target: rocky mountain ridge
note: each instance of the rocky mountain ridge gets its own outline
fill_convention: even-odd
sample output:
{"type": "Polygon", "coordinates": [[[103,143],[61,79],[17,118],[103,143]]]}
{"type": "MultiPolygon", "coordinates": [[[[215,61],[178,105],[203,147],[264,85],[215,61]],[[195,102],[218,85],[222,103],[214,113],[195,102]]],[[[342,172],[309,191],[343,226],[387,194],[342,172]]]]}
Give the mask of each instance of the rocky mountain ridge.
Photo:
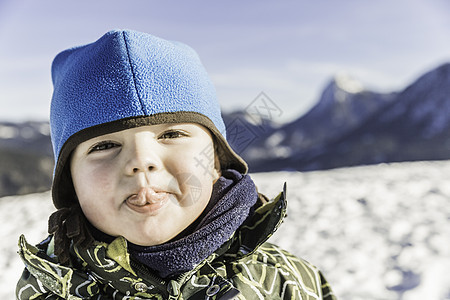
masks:
{"type": "Polygon", "coordinates": [[[318,103],[308,112],[296,120],[258,138],[239,154],[250,164],[250,170],[254,172],[265,171],[290,170],[304,171],[389,162],[450,159],[450,64],[445,64],[421,76],[402,91],[394,93],[384,94],[366,91],[352,81],[350,88],[335,78],[324,90],[318,103]]]}

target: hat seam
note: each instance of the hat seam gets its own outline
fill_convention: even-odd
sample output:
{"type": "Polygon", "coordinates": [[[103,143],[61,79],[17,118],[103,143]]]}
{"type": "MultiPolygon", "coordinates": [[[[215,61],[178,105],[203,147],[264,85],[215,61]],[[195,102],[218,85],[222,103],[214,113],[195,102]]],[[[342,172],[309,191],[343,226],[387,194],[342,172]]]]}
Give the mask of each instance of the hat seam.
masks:
{"type": "Polygon", "coordinates": [[[130,69],[131,74],[133,75],[133,85],[138,99],[141,106],[141,110],[142,114],[145,114],[144,107],[144,105],[142,101],[142,98],[137,87],[137,82],[134,69],[131,60],[130,53],[127,41],[125,34],[125,31],[122,31],[122,36],[124,41],[127,57],[130,69]]]}

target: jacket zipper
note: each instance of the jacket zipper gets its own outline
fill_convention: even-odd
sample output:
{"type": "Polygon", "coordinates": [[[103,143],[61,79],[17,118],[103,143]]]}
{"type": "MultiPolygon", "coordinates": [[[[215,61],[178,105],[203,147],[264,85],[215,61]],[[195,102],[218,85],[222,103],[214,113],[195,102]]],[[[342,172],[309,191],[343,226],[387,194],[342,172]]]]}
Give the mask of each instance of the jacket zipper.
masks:
{"type": "Polygon", "coordinates": [[[167,294],[167,290],[166,288],[167,282],[163,279],[156,275],[155,275],[145,267],[137,263],[133,260],[130,260],[130,263],[133,269],[135,269],[140,273],[142,273],[144,278],[148,279],[149,282],[156,287],[159,291],[165,293],[163,294],[167,294]]]}

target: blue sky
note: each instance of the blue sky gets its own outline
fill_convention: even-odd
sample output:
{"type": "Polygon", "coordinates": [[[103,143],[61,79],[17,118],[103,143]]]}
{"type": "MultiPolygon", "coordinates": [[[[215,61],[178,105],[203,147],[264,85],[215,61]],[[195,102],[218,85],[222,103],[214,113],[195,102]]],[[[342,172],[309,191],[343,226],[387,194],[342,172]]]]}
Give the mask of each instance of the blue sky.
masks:
{"type": "Polygon", "coordinates": [[[279,123],[298,117],[317,101],[322,89],[334,75],[344,73],[360,81],[369,89],[377,91],[395,91],[403,89],[421,74],[445,62],[450,62],[450,0],[384,0],[312,1],[308,0],[286,1],[248,0],[210,1],[94,0],[63,1],[59,0],[1,0],[0,5],[0,121],[44,120],[48,118],[48,109],[51,96],[50,65],[54,56],[66,48],[95,41],[108,30],[115,28],[128,28],[146,32],[168,39],[181,41],[191,46],[198,52],[216,87],[223,109],[228,111],[247,106],[262,91],[283,110],[279,123]]]}

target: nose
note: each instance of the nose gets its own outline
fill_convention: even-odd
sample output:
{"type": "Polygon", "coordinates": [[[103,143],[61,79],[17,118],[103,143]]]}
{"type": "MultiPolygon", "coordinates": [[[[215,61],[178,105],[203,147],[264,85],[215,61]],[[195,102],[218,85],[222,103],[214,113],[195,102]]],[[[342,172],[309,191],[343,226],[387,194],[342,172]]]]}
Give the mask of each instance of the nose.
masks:
{"type": "Polygon", "coordinates": [[[157,171],[161,166],[161,159],[158,153],[157,146],[151,144],[151,142],[141,138],[142,139],[137,138],[130,146],[128,158],[125,169],[126,174],[130,176],[143,172],[144,173],[157,171]]]}

